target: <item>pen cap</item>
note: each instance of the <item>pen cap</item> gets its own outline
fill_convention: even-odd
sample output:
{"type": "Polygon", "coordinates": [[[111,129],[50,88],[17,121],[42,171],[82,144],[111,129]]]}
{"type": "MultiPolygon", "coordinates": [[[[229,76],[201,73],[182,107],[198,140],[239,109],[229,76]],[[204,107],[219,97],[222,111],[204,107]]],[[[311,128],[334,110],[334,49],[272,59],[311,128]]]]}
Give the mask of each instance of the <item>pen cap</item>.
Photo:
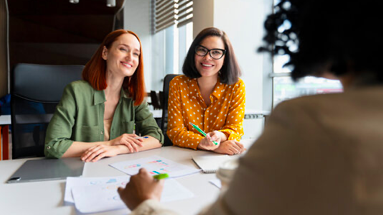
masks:
{"type": "Polygon", "coordinates": [[[221,164],[217,172],[216,173],[217,178],[220,179],[222,186],[222,190],[228,189],[227,188],[230,182],[234,175],[239,163],[238,158],[234,158],[226,161],[221,164]]]}

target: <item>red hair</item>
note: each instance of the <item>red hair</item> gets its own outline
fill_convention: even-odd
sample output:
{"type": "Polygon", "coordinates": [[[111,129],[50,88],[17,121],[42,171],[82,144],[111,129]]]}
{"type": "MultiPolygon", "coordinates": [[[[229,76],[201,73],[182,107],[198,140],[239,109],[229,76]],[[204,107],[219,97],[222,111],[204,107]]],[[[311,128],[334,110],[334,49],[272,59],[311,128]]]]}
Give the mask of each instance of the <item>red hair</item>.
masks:
{"type": "Polygon", "coordinates": [[[112,32],[107,35],[102,43],[90,60],[85,66],[83,70],[82,75],[83,80],[89,82],[92,87],[97,90],[102,90],[106,89],[107,85],[106,80],[106,61],[102,57],[103,47],[105,46],[108,50],[116,40],[120,36],[124,34],[131,34],[135,36],[139,42],[140,46],[139,64],[134,74],[130,77],[125,77],[124,81],[122,86],[124,90],[128,90],[129,96],[133,98],[134,102],[134,105],[138,105],[142,103],[144,99],[145,95],[144,70],[143,59],[143,55],[141,42],[138,36],[133,32],[126,30],[120,29],[112,32]]]}

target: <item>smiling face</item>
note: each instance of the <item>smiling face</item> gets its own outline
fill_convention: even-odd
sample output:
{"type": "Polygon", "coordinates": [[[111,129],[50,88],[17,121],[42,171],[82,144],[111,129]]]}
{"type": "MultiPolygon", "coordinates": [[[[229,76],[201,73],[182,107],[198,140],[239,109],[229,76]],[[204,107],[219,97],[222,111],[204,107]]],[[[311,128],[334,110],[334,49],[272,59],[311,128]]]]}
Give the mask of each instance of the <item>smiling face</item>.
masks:
{"type": "Polygon", "coordinates": [[[107,69],[107,73],[115,77],[119,77],[123,78],[132,76],[136,70],[139,64],[140,48],[140,43],[134,35],[128,33],[122,35],[118,37],[116,41],[114,41],[108,50],[105,46],[104,48],[102,56],[103,59],[106,60],[107,69]]]}
{"type": "MultiPolygon", "coordinates": [[[[198,71],[202,77],[218,76],[218,73],[221,69],[223,65],[225,57],[225,55],[220,59],[216,60],[211,57],[209,53],[208,53],[204,56],[200,56],[196,54],[195,55],[195,65],[198,71]]],[[[214,36],[209,36],[202,40],[202,41],[199,45],[205,47],[210,50],[213,49],[225,49],[225,46],[223,41],[220,37],[214,36]]]]}

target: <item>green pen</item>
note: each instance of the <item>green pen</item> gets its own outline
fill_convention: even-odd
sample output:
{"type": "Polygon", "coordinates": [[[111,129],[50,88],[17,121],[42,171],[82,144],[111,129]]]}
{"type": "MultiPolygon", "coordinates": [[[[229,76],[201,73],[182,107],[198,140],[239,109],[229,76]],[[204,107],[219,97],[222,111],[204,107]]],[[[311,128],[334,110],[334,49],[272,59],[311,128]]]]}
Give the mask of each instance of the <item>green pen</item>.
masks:
{"type": "Polygon", "coordinates": [[[170,176],[166,173],[160,173],[162,174],[154,175],[153,177],[154,179],[159,180],[164,179],[169,177],[170,176]]]}
{"type": "MultiPolygon", "coordinates": [[[[206,133],[198,127],[192,123],[190,121],[190,123],[193,127],[194,128],[198,131],[205,137],[206,137],[206,133]]],[[[212,142],[216,145],[217,145],[219,144],[215,141],[212,142]]]]}

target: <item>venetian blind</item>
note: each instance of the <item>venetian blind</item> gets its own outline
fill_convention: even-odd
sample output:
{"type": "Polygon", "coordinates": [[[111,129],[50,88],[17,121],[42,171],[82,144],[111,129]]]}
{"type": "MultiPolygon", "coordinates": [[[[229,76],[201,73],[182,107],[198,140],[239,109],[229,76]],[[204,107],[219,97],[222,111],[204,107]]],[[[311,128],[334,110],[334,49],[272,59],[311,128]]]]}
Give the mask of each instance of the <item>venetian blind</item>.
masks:
{"type": "Polygon", "coordinates": [[[193,15],[193,0],[155,0],[155,18],[154,22],[155,26],[155,32],[158,32],[169,27],[176,24],[178,28],[192,21],[193,15]]]}

